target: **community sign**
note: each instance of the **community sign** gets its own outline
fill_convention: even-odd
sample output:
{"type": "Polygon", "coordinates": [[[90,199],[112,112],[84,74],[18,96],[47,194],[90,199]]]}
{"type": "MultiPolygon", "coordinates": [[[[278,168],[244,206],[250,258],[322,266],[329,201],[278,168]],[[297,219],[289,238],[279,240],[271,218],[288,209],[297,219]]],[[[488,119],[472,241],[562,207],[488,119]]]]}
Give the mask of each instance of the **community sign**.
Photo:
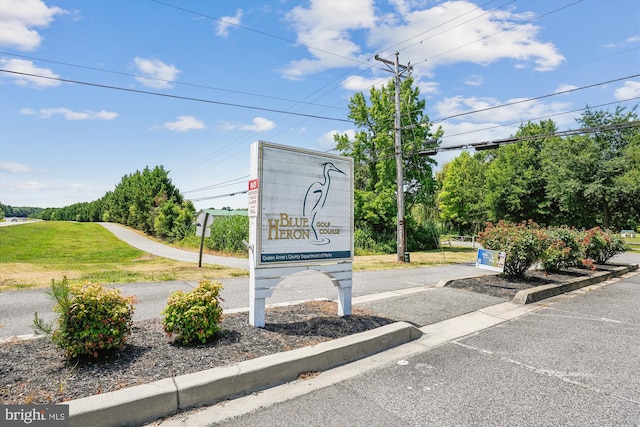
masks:
{"type": "Polygon", "coordinates": [[[353,159],[345,157],[258,141],[252,148],[252,169],[249,184],[249,215],[251,220],[256,222],[254,246],[257,266],[287,264],[353,261],[353,159]]]}
{"type": "Polygon", "coordinates": [[[495,251],[483,249],[478,249],[476,260],[476,267],[499,272],[504,272],[504,268],[506,259],[506,252],[495,251]]]}

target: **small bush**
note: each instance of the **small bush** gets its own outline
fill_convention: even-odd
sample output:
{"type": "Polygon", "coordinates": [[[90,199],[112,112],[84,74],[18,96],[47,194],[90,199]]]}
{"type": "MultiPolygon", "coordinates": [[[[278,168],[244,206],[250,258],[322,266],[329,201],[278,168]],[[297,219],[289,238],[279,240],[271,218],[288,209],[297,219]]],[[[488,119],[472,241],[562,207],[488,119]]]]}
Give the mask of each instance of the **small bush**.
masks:
{"type": "Polygon", "coordinates": [[[60,314],[57,320],[57,327],[52,334],[52,341],[63,349],[68,357],[90,356],[96,358],[110,351],[121,349],[125,347],[127,339],[131,332],[135,298],[122,296],[119,289],[108,289],[98,284],[69,285],[66,276],[62,281],[57,283],[53,279],[49,293],[58,303],[53,309],[60,314]]]}
{"type": "Polygon", "coordinates": [[[164,331],[170,336],[175,333],[184,345],[189,345],[198,342],[204,343],[221,329],[219,325],[222,317],[222,309],[219,304],[221,300],[219,293],[223,285],[218,281],[211,283],[208,279],[200,282],[199,286],[189,292],[177,291],[169,297],[167,306],[162,310],[164,331]]]}
{"type": "Polygon", "coordinates": [[[602,230],[599,226],[594,228],[584,231],[580,242],[583,250],[585,259],[591,260],[597,264],[603,264],[615,255],[624,252],[627,248],[623,239],[619,233],[615,233],[609,230],[602,230]]]}
{"type": "Polygon", "coordinates": [[[583,257],[581,247],[579,242],[580,238],[580,233],[576,230],[562,225],[562,227],[551,227],[546,230],[543,244],[544,248],[540,256],[540,261],[545,271],[550,272],[556,272],[567,267],[576,266],[583,257]]]}
{"type": "Polygon", "coordinates": [[[501,221],[495,226],[489,223],[484,232],[479,233],[478,242],[487,249],[506,252],[507,256],[505,262],[504,274],[508,277],[523,277],[526,272],[538,259],[543,250],[544,232],[535,222],[531,221],[522,223],[517,225],[506,221],[501,221]]]}

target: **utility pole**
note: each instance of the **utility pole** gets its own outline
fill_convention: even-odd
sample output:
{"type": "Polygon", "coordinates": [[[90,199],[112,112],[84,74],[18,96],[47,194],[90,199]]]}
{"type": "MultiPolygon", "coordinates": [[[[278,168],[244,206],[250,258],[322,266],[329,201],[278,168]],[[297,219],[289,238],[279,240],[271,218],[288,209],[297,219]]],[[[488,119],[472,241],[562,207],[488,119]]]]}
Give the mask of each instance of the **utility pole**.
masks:
{"type": "Polygon", "coordinates": [[[403,156],[401,136],[401,119],[400,96],[400,77],[406,72],[410,72],[412,68],[408,65],[406,66],[399,64],[399,53],[395,52],[395,62],[380,58],[377,54],[375,59],[386,64],[389,68],[393,67],[390,71],[394,72],[395,80],[395,124],[394,128],[395,134],[395,146],[397,185],[397,262],[405,262],[406,242],[404,198],[403,156]]]}

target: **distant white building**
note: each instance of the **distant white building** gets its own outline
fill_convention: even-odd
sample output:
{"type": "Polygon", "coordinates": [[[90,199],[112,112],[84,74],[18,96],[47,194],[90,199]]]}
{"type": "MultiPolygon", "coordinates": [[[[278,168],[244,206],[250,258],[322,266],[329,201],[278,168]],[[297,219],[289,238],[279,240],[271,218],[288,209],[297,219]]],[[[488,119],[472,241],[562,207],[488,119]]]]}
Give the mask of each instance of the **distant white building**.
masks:
{"type": "Polygon", "coordinates": [[[621,236],[625,238],[635,238],[636,236],[636,234],[634,230],[622,230],[621,232],[621,236]]]}

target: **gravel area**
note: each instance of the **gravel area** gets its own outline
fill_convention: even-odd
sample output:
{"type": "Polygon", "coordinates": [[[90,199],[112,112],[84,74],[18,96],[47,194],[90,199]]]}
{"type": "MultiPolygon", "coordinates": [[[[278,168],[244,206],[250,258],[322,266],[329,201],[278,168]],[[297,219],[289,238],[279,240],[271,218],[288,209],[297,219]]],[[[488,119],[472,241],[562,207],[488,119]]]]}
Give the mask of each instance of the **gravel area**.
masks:
{"type": "Polygon", "coordinates": [[[211,368],[221,366],[310,345],[379,327],[394,322],[390,319],[377,316],[371,312],[355,308],[351,316],[337,317],[337,303],[320,301],[267,310],[265,329],[249,326],[247,312],[224,315],[221,325],[223,329],[213,342],[193,347],[183,346],[163,332],[160,319],[135,322],[126,349],[101,360],[85,361],[72,361],[65,358],[60,349],[47,338],[28,341],[14,342],[0,345],[0,402],[4,404],[22,404],[57,403],[211,368]]]}
{"type": "MultiPolygon", "coordinates": [[[[47,338],[29,341],[12,342],[0,345],[0,403],[7,404],[57,403],[216,367],[232,364],[266,355],[298,348],[376,328],[396,321],[354,306],[352,316],[338,317],[336,302],[319,301],[268,309],[265,329],[249,326],[247,313],[224,314],[221,331],[213,342],[192,347],[183,346],[163,332],[160,319],[135,322],[126,349],[99,360],[79,361],[67,360],[59,349],[47,338]]],[[[547,275],[537,270],[528,272],[526,280],[514,281],[492,275],[452,281],[446,286],[511,299],[519,290],[550,283],[561,283],[579,275],[585,276],[588,272],[547,275]]]]}

